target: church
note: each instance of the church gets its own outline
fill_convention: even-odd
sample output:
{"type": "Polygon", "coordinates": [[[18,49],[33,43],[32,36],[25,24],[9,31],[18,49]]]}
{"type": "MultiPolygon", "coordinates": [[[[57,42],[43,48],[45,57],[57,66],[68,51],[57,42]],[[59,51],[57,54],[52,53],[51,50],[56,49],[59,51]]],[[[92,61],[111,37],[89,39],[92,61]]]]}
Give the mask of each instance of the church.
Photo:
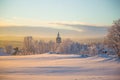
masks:
{"type": "Polygon", "coordinates": [[[62,42],[61,39],[59,32],[58,33],[56,39],[56,43],[59,44],[62,42]]]}

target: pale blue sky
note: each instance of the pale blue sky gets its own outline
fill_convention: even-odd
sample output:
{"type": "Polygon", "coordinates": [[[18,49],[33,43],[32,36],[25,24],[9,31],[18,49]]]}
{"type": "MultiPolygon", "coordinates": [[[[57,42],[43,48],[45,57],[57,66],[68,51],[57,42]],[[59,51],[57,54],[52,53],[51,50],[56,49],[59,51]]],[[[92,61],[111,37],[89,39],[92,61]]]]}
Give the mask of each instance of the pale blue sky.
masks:
{"type": "Polygon", "coordinates": [[[18,17],[34,19],[48,21],[79,21],[94,24],[98,23],[99,24],[108,25],[112,23],[112,21],[117,19],[120,18],[120,0],[0,0],[0,17],[5,18],[18,17]]]}
{"type": "MultiPolygon", "coordinates": [[[[108,26],[112,25],[114,19],[115,20],[116,20],[120,18],[120,0],[0,0],[0,27],[7,26],[13,26],[10,28],[13,28],[15,26],[19,26],[25,27],[25,29],[21,28],[20,27],[21,31],[16,30],[7,28],[1,28],[0,31],[0,35],[12,35],[19,33],[18,35],[29,35],[29,30],[26,30],[26,27],[40,27],[38,33],[37,30],[39,28],[33,29],[35,30],[30,33],[39,36],[42,34],[43,34],[47,36],[49,35],[46,32],[48,32],[56,34],[59,30],[60,31],[65,35],[69,37],[69,36],[84,37],[104,37],[105,34],[106,36],[107,30],[106,26],[108,26]],[[42,32],[46,29],[48,30],[45,32],[42,32]],[[27,32],[28,34],[25,33],[27,32]]],[[[56,36],[57,35],[49,34],[52,36],[56,36]]]]}

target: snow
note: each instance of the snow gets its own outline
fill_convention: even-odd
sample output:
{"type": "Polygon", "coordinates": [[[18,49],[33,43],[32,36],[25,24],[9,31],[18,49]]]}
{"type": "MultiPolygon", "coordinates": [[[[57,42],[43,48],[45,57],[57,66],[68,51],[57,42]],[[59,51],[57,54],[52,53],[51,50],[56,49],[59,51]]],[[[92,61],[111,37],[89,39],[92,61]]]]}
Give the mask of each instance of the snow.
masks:
{"type": "Polygon", "coordinates": [[[9,54],[2,52],[0,52],[0,56],[8,56],[9,54]]]}
{"type": "Polygon", "coordinates": [[[85,57],[80,55],[67,55],[55,54],[51,54],[45,53],[47,54],[35,55],[17,56],[0,56],[0,80],[120,80],[120,76],[119,78],[120,72],[120,64],[118,60],[117,62],[114,58],[110,57],[102,57],[100,56],[88,57],[89,56],[85,57]]]}

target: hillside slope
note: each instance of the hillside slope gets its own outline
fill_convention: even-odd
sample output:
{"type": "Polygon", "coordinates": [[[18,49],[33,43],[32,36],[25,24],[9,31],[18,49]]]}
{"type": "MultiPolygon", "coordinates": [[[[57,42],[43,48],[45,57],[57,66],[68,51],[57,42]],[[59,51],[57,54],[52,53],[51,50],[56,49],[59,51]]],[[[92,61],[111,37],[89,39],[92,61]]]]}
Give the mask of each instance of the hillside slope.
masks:
{"type": "Polygon", "coordinates": [[[79,55],[63,55],[53,54],[49,54],[45,53],[47,54],[36,55],[20,56],[0,56],[0,80],[120,80],[119,76],[120,74],[120,64],[119,62],[114,60],[114,59],[109,57],[105,58],[96,56],[94,57],[90,57],[84,58],[79,55]]]}

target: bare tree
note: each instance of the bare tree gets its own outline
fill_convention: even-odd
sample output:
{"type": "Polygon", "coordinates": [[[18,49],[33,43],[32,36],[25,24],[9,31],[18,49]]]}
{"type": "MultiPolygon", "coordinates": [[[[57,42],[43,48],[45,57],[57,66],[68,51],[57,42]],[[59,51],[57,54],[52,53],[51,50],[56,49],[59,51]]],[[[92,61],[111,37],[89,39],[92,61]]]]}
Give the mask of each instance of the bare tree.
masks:
{"type": "Polygon", "coordinates": [[[115,21],[114,22],[112,26],[109,30],[107,37],[107,42],[110,47],[112,47],[120,59],[120,19],[115,21]]]}

